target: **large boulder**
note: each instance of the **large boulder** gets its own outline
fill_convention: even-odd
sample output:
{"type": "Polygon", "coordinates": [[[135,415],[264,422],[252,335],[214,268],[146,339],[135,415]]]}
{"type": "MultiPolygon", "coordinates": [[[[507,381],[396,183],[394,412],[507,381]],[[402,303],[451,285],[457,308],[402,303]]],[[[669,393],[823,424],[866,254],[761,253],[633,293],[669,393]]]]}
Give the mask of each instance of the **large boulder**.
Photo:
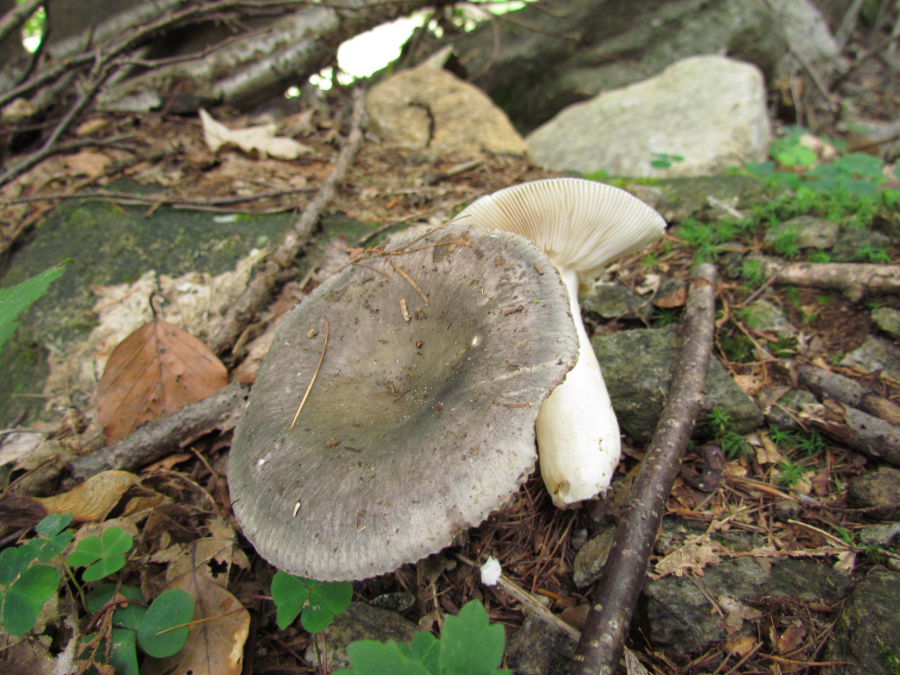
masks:
{"type": "Polygon", "coordinates": [[[710,175],[747,162],[764,160],[768,152],[769,125],[766,109],[766,93],[762,73],[755,66],[721,56],[695,56],[681,60],[650,79],[602,94],[589,101],[570,106],[527,137],[534,160],[545,168],[590,173],[603,170],[615,175],[645,177],[710,175]]]}
{"type": "Polygon", "coordinates": [[[494,105],[488,97],[475,86],[463,81],[431,62],[426,62],[418,67],[398,73],[374,86],[367,95],[367,109],[376,128],[385,141],[405,147],[426,150],[437,153],[462,154],[470,155],[485,151],[523,155],[527,153],[527,145],[501,110],[494,105]]]}

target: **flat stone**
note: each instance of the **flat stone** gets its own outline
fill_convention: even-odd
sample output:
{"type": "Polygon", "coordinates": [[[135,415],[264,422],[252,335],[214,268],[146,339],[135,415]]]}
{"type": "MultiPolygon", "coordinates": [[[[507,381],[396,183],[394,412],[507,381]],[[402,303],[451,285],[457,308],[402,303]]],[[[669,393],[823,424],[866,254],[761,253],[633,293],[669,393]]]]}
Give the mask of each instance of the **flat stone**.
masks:
{"type": "Polygon", "coordinates": [[[562,631],[532,617],[527,617],[523,624],[509,639],[506,651],[506,661],[517,675],[564,675],[570,672],[576,648],[576,642],[573,637],[562,631]]]}
{"type": "Polygon", "coordinates": [[[826,660],[844,663],[839,670],[832,671],[847,675],[895,675],[900,664],[900,615],[897,610],[900,605],[900,573],[875,569],[859,582],[850,594],[840,614],[829,642],[826,660]]]}
{"type": "Polygon", "coordinates": [[[878,371],[894,379],[900,379],[900,348],[895,343],[869,334],[859,347],[846,354],[840,363],[844,366],[857,366],[867,371],[873,372],[878,371]]]}
{"type": "MultiPolygon", "coordinates": [[[[357,640],[373,640],[384,642],[391,640],[401,643],[410,642],[419,629],[417,625],[394,612],[378,608],[362,602],[352,602],[345,612],[337,616],[328,628],[328,659],[329,671],[351,666],[346,652],[349,644],[357,640]]],[[[315,643],[311,642],[304,655],[307,661],[314,664],[319,663],[315,643]]]]}
{"type": "Polygon", "coordinates": [[[384,141],[405,147],[427,150],[436,153],[474,155],[484,151],[522,155],[527,154],[527,145],[500,109],[477,87],[461,80],[445,70],[427,62],[419,67],[401,72],[374,86],[367,95],[367,108],[373,123],[384,141]]]}
{"type": "Polygon", "coordinates": [[[891,335],[896,339],[900,339],[900,310],[886,307],[881,307],[872,311],[871,316],[872,319],[880,329],[891,335]]]}
{"type": "MultiPolygon", "coordinates": [[[[659,419],[671,380],[673,364],[678,350],[674,327],[655,329],[635,329],[611,335],[594,337],[592,341],[620,426],[627,435],[638,441],[645,442],[651,439],[659,419]]],[[[763,417],[758,407],[738,386],[716,358],[712,357],[706,382],[707,410],[719,405],[728,412],[733,422],[733,430],[739,433],[750,433],[762,423],[763,417]]],[[[702,436],[706,431],[700,424],[696,433],[702,436]]]]}
{"type": "MultiPolygon", "coordinates": [[[[706,593],[723,605],[728,598],[732,607],[736,603],[757,607],[764,602],[776,603],[780,600],[791,601],[837,603],[849,589],[850,579],[825,562],[804,559],[758,560],[750,558],[733,558],[711,567],[706,567],[700,580],[706,593]]],[[[717,613],[697,584],[686,577],[670,576],[648,582],[643,590],[649,636],[656,647],[677,647],[680,654],[694,654],[711,644],[725,639],[729,634],[725,619],[717,613]]]]}
{"type": "Polygon", "coordinates": [[[595,285],[590,293],[581,296],[580,303],[583,310],[593,312],[605,319],[619,318],[625,316],[632,316],[649,317],[652,312],[652,308],[649,298],[643,298],[620,283],[601,283],[595,285]]]}
{"type": "Polygon", "coordinates": [[[829,249],[835,245],[839,232],[839,226],[825,219],[806,215],[802,215],[790,219],[772,227],[766,232],[765,239],[768,243],[775,242],[786,236],[792,237],[797,246],[802,249],[829,249]]]}
{"type": "Polygon", "coordinates": [[[603,170],[619,176],[651,177],[708,175],[751,162],[765,159],[768,147],[769,125],[766,109],[766,94],[762,74],[756,67],[723,56],[691,56],[670,66],[654,77],[622,88],[605,92],[590,100],[570,106],[528,136],[527,141],[536,162],[548,169],[589,173],[603,170]]]}
{"type": "Polygon", "coordinates": [[[797,335],[798,331],[785,316],[781,309],[767,300],[760,299],[753,302],[748,308],[748,314],[746,320],[747,326],[752,330],[775,333],[780,336],[792,337],[797,335]]]}
{"type": "Polygon", "coordinates": [[[871,519],[883,521],[893,521],[900,520],[900,469],[886,465],[873,472],[854,477],[849,483],[848,490],[848,498],[851,504],[857,508],[865,509],[865,515],[871,519]]]}

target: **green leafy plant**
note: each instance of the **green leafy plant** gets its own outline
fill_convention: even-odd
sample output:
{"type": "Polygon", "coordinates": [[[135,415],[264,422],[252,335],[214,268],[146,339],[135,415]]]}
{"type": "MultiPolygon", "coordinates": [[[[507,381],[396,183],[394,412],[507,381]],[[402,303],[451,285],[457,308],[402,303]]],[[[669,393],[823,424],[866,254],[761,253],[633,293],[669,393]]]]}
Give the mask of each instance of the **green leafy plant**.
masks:
{"type": "Polygon", "coordinates": [[[729,412],[720,406],[715,406],[707,416],[707,423],[712,430],[714,436],[724,452],[731,459],[747,455],[752,449],[749,443],[741,434],[734,430],[733,418],[729,412]]]}
{"type": "Polygon", "coordinates": [[[286,629],[300,614],[302,626],[311,633],[317,633],[326,629],[332,622],[336,616],[344,612],[350,604],[353,592],[352,584],[348,582],[321,582],[292,575],[279,570],[272,579],[271,594],[276,607],[276,623],[281,630],[286,629]]]}
{"type": "Polygon", "coordinates": [[[678,154],[662,153],[657,153],[655,152],[651,154],[651,161],[650,163],[653,168],[665,169],[670,168],[676,163],[684,161],[684,157],[678,154]]]}
{"type": "MultiPolygon", "coordinates": [[[[61,554],[73,542],[75,532],[67,527],[73,520],[72,514],[53,514],[42,519],[35,527],[36,537],[0,551],[0,624],[9,635],[23,635],[33,630],[46,603],[59,592],[64,570],[74,585],[78,580],[71,568],[82,568],[81,581],[88,584],[107,578],[125,567],[126,555],[133,546],[133,538],[118,526],[110,526],[99,535],[83,538],[66,560],[61,554]]],[[[84,593],[85,608],[92,614],[99,614],[105,609],[112,612],[111,630],[85,636],[80,656],[98,668],[108,663],[114,667],[118,675],[139,675],[137,647],[147,654],[156,657],[172,656],[184,646],[189,634],[188,623],[193,619],[195,607],[193,597],[182,589],[171,589],[163,592],[148,605],[139,588],[105,582],[84,593]]]]}
{"type": "Polygon", "coordinates": [[[99,615],[105,610],[112,611],[111,623],[112,627],[108,635],[96,632],[85,636],[80,656],[82,660],[98,665],[109,662],[115,669],[117,675],[139,675],[138,648],[149,656],[163,658],[177,654],[186,644],[189,634],[189,623],[194,619],[195,605],[193,597],[183,589],[170,589],[163,592],[148,606],[139,588],[108,583],[99,586],[91,591],[86,597],[86,608],[93,614],[99,615]]]}
{"type": "Polygon", "coordinates": [[[50,285],[64,273],[64,266],[70,261],[50,268],[20,283],[10,287],[0,289],[0,353],[1,355],[6,343],[19,325],[17,321],[18,316],[46,293],[50,285]]]}
{"type": "Polygon", "coordinates": [[[61,553],[74,537],[74,531],[65,529],[72,519],[71,514],[46,516],[35,528],[38,536],[17,546],[10,546],[0,552],[0,624],[7,633],[16,636],[26,634],[34,627],[44,606],[57,592],[61,579],[61,573],[55,566],[45,564],[61,553]]]}
{"type": "Polygon", "coordinates": [[[779,484],[787,487],[791,487],[797,484],[803,477],[807,473],[813,469],[795,463],[789,460],[785,460],[778,463],[779,472],[778,479],[779,484]]]}
{"type": "Polygon", "coordinates": [[[116,525],[106,529],[101,536],[91,536],[80,541],[76,549],[68,558],[69,565],[76,567],[86,567],[82,575],[83,581],[88,582],[98,581],[116,572],[124,567],[126,561],[125,554],[133,547],[133,538],[116,525]]]}
{"type": "Polygon", "coordinates": [[[373,641],[356,641],[347,648],[352,668],[336,671],[334,675],[376,675],[389,673],[393,675],[512,675],[512,670],[500,669],[505,645],[505,632],[501,625],[490,625],[488,613],[479,601],[473,600],[462,607],[458,616],[446,616],[440,640],[429,632],[419,631],[409,645],[391,641],[384,643],[373,641]]]}

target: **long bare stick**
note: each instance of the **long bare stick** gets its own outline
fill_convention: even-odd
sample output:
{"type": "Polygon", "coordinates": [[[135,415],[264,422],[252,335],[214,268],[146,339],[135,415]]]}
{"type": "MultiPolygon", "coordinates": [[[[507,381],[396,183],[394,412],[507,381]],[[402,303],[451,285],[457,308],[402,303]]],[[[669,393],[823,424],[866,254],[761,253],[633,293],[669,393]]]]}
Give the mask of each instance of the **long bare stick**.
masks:
{"type": "Polygon", "coordinates": [[[611,674],[615,672],[624,647],[635,605],[646,574],[649,559],[670,491],[681,464],[681,458],[690,436],[703,399],[703,390],[713,342],[716,269],[707,263],[699,266],[693,279],[681,332],[681,354],[674,371],[667,401],[653,439],[641,466],[625,512],[617,527],[614,545],[605,564],[600,582],[592,598],[592,606],[580,639],[572,672],[578,675],[611,674]]]}
{"type": "Polygon", "coordinates": [[[320,189],[293,226],[284,236],[278,247],[262,265],[240,298],[230,307],[218,329],[211,337],[209,345],[214,352],[221,354],[228,350],[242,331],[250,322],[265,300],[276,287],[280,272],[290,265],[311,235],[325,207],[333,198],[340,182],[344,179],[362,140],[362,130],[365,111],[363,90],[359,89],[354,92],[351,129],[341,149],[332,172],[323,182],[320,189]]]}

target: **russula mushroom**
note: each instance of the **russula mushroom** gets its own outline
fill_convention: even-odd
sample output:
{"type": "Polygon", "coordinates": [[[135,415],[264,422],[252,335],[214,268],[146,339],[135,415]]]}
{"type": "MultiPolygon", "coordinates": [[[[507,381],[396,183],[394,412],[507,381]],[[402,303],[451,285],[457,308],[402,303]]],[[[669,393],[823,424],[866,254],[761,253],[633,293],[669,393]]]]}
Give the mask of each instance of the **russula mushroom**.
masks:
{"type": "Polygon", "coordinates": [[[247,538],[265,559],[288,572],[320,580],[354,580],[381,574],[445,548],[463,529],[480,523],[509,498],[535,467],[534,424],[540,405],[576,362],[578,345],[563,282],[544,253],[520,235],[455,224],[408,232],[328,279],[283,319],[235,431],[227,471],[234,512],[247,538]]]}
{"type": "Polygon", "coordinates": [[[656,211],[624,190],[593,181],[575,178],[559,178],[534,181],[503,189],[478,199],[457,215],[455,221],[492,229],[516,232],[525,236],[546,252],[566,284],[571,310],[579,336],[579,359],[565,380],[544,402],[537,418],[536,431],[542,476],[555,505],[561,507],[595,497],[608,487],[620,455],[619,428],[599,366],[582,321],[578,301],[579,280],[590,282],[609,261],[646,246],[662,235],[666,222],[656,211]]]}

